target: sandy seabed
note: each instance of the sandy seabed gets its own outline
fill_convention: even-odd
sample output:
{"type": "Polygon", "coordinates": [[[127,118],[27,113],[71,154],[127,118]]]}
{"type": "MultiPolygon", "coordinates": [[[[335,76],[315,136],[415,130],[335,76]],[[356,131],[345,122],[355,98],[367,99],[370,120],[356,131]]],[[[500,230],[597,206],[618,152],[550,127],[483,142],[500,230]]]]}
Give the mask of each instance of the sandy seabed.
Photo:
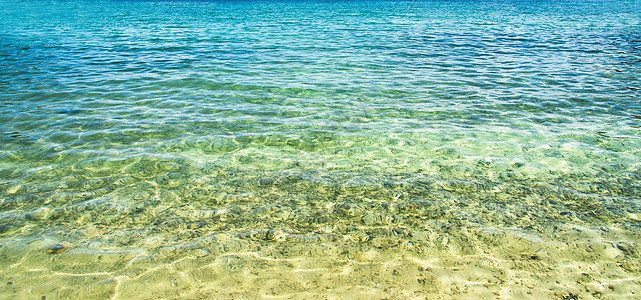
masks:
{"type": "MultiPolygon", "coordinates": [[[[356,176],[312,177],[299,174],[259,175],[218,173],[200,177],[174,173],[170,176],[113,180],[105,192],[55,208],[43,202],[43,207],[3,217],[0,268],[0,298],[31,299],[204,299],[302,298],[341,299],[443,299],[460,298],[605,299],[638,298],[641,292],[640,219],[638,200],[625,196],[625,185],[594,184],[592,194],[523,179],[500,183],[475,180],[445,180],[424,176],[356,176]]],[[[4,193],[17,193],[29,187],[20,187],[4,193]]]]}

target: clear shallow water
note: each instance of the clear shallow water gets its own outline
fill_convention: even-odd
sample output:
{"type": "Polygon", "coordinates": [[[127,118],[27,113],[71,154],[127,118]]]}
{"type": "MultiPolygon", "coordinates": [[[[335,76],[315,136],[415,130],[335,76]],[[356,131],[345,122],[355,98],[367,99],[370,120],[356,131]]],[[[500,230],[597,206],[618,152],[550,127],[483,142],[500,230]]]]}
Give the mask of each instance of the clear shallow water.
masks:
{"type": "Polygon", "coordinates": [[[263,295],[304,297],[317,295],[402,297],[495,295],[508,286],[514,296],[547,297],[615,295],[634,296],[639,290],[640,195],[641,111],[639,84],[641,57],[640,9],[638,1],[503,2],[457,1],[235,2],[165,1],[3,1],[0,5],[0,231],[3,295],[17,297],[130,297],[143,291],[153,297],[229,295],[252,297],[263,295]]]}

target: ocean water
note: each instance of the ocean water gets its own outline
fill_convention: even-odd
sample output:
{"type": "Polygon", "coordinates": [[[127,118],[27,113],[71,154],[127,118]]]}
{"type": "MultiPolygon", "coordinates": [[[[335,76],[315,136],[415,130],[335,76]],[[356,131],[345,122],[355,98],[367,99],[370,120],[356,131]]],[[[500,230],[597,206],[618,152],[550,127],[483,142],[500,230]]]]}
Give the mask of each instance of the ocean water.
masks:
{"type": "Polygon", "coordinates": [[[641,290],[641,2],[637,1],[350,1],[1,1],[0,6],[0,287],[0,298],[32,299],[227,298],[470,298],[579,298],[638,297],[641,290]]]}

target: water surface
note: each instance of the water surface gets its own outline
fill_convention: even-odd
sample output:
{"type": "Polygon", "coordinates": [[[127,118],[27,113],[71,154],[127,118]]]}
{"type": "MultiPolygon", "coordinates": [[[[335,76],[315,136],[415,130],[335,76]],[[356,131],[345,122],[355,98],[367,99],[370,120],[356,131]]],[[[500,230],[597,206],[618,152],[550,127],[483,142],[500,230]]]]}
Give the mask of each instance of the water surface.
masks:
{"type": "Polygon", "coordinates": [[[106,298],[310,296],[419,298],[484,296],[499,297],[634,297],[641,287],[639,252],[641,217],[641,108],[639,82],[641,71],[641,6],[635,1],[0,1],[0,254],[2,297],[106,298]]]}

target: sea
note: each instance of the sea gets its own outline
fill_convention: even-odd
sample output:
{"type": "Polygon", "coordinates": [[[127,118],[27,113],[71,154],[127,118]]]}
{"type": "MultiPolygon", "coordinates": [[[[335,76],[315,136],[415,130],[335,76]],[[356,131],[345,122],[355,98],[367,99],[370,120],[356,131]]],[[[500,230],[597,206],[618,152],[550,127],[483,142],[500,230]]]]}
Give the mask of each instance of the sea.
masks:
{"type": "Polygon", "coordinates": [[[0,299],[470,299],[588,299],[635,298],[641,296],[641,2],[637,0],[239,0],[222,1],[44,0],[0,0],[0,299]]]}

